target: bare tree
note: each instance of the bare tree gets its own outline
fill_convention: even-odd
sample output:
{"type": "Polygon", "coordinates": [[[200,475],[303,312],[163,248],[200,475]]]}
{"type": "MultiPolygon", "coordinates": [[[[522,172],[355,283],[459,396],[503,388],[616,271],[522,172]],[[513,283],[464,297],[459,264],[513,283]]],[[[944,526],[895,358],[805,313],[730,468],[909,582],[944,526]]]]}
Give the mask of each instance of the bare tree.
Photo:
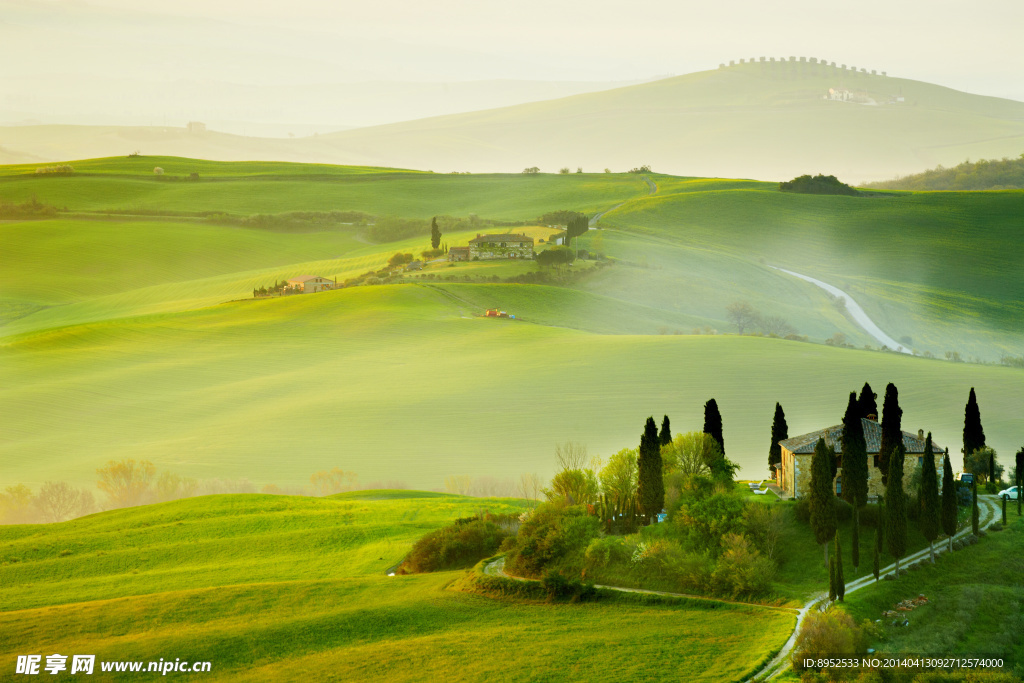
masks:
{"type": "Polygon", "coordinates": [[[525,473],[520,475],[519,484],[519,492],[523,498],[530,500],[538,500],[541,488],[543,484],[539,475],[535,473],[525,473]]]}
{"type": "Polygon", "coordinates": [[[314,495],[325,496],[345,491],[351,491],[356,485],[358,476],[355,472],[345,471],[335,466],[331,471],[319,471],[310,476],[310,481],[314,495]]]}
{"type": "Polygon", "coordinates": [[[760,324],[762,330],[767,334],[783,337],[796,333],[795,328],[786,320],[779,316],[768,316],[761,319],[760,324]]]}
{"type": "Polygon", "coordinates": [[[583,470],[587,462],[587,449],[585,444],[571,441],[568,441],[560,444],[556,444],[555,451],[555,455],[556,461],[561,471],[570,470],[583,470]]]}
{"type": "Polygon", "coordinates": [[[120,461],[109,461],[105,467],[97,469],[98,480],[97,487],[102,491],[107,494],[109,506],[113,508],[133,506],[144,503],[150,491],[150,485],[156,471],[155,465],[148,461],[136,461],[132,459],[127,459],[120,461]]]}
{"type": "Polygon", "coordinates": [[[758,324],[760,320],[760,316],[757,312],[748,302],[742,301],[737,301],[728,305],[726,310],[728,320],[737,326],[739,335],[743,335],[745,329],[752,327],[758,324]]]}
{"type": "Polygon", "coordinates": [[[469,495],[472,485],[472,478],[468,475],[454,475],[445,478],[445,488],[446,492],[461,495],[469,495]]]}
{"type": "Polygon", "coordinates": [[[64,521],[71,518],[79,506],[81,492],[65,482],[48,482],[43,483],[33,501],[34,505],[43,521],[50,523],[64,521]]]}

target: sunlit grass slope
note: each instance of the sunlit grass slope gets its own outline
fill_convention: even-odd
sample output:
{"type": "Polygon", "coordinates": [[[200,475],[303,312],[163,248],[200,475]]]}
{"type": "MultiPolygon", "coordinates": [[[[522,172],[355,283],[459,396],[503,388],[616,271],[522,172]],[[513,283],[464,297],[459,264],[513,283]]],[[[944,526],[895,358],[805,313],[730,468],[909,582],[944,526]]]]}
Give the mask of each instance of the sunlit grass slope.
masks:
{"type": "Polygon", "coordinates": [[[441,214],[463,216],[474,214],[487,219],[528,220],[554,210],[569,209],[593,213],[610,207],[630,197],[646,194],[649,188],[638,176],[627,174],[490,174],[474,175],[395,172],[385,169],[265,162],[214,162],[176,158],[150,157],[141,159],[104,159],[68,162],[77,170],[74,176],[41,177],[34,174],[34,166],[8,166],[0,174],[0,199],[20,202],[35,196],[42,202],[75,211],[132,210],[143,212],[224,212],[246,214],[297,211],[363,211],[371,214],[423,218],[441,214]],[[194,167],[201,177],[196,181],[169,178],[169,169],[186,177],[194,167]],[[166,169],[163,177],[152,174],[155,166],[166,169]],[[210,177],[204,176],[205,167],[210,167],[210,177]]]}
{"type": "Polygon", "coordinates": [[[839,423],[848,392],[869,381],[880,390],[890,380],[899,386],[905,428],[933,430],[936,440],[956,452],[962,430],[964,402],[971,385],[977,390],[989,443],[1003,454],[1019,447],[1024,384],[1017,369],[971,366],[778,340],[738,337],[604,335],[557,328],[559,305],[566,306],[565,320],[572,321],[580,301],[527,285],[448,285],[441,287],[410,285],[367,287],[282,299],[238,302],[195,311],[71,326],[6,339],[0,371],[0,401],[7,416],[0,457],[6,477],[34,485],[53,478],[92,483],[96,467],[112,458],[147,458],[164,468],[200,478],[245,476],[257,483],[302,484],[316,471],[337,466],[358,472],[363,481],[404,479],[410,486],[439,487],[448,473],[516,477],[523,472],[551,473],[553,444],[570,439],[587,443],[592,453],[606,455],[637,443],[645,417],[669,413],[676,432],[701,428],[703,402],[716,397],[724,418],[727,453],[754,478],[764,471],[773,403],[783,402],[792,435],[839,423]],[[488,299],[525,317],[516,321],[472,317],[488,299]]]}
{"type": "MultiPolygon", "coordinates": [[[[766,266],[779,266],[819,278],[848,292],[891,337],[911,336],[914,346],[941,354],[948,349],[997,361],[1001,353],[1023,354],[1020,320],[1024,315],[1024,289],[1017,265],[1024,257],[1024,229],[1018,217],[1024,212],[1024,191],[961,193],[924,193],[867,197],[811,196],[752,189],[738,190],[664,193],[631,201],[601,219],[604,226],[667,241],[673,245],[662,250],[697,255],[715,267],[702,281],[727,288],[735,273],[754,266],[763,280],[770,271],[766,266]]],[[[812,285],[794,282],[805,290],[812,285]]]]}
{"type": "Polygon", "coordinates": [[[0,627],[6,635],[0,649],[5,660],[27,652],[90,652],[100,660],[179,658],[213,664],[204,680],[302,680],[315,679],[412,681],[434,676],[446,680],[593,680],[610,674],[619,679],[676,680],[683,670],[688,680],[739,679],[781,646],[796,620],[785,612],[701,603],[643,604],[624,598],[583,605],[552,605],[501,600],[449,589],[461,572],[395,577],[383,575],[423,533],[481,509],[507,513],[523,509],[520,501],[424,495],[414,492],[369,492],[318,499],[248,495],[218,496],[105,513],[57,525],[0,528],[3,545],[0,627]]]}

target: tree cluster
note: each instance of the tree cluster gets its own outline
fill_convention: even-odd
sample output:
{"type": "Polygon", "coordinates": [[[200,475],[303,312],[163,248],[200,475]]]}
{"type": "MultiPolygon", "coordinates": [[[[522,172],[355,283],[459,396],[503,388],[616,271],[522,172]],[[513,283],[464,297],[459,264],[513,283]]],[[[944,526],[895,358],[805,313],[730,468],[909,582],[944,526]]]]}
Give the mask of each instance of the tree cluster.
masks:
{"type": "Polygon", "coordinates": [[[1024,188],[1024,154],[1015,159],[1005,158],[998,160],[981,160],[974,162],[966,161],[952,168],[945,168],[940,165],[933,169],[917,174],[868,184],[866,187],[902,190],[925,191],[966,191],[1016,189],[1024,188]]]}
{"type": "Polygon", "coordinates": [[[852,187],[840,181],[833,175],[826,176],[820,174],[815,176],[805,175],[797,177],[790,181],[779,183],[779,191],[788,192],[810,194],[837,195],[859,196],[861,193],[852,187]]]}
{"type": "Polygon", "coordinates": [[[797,334],[797,330],[786,320],[779,316],[764,316],[746,301],[734,301],[726,307],[726,318],[735,325],[740,335],[751,329],[758,329],[764,334],[771,336],[786,338],[797,334]]]}

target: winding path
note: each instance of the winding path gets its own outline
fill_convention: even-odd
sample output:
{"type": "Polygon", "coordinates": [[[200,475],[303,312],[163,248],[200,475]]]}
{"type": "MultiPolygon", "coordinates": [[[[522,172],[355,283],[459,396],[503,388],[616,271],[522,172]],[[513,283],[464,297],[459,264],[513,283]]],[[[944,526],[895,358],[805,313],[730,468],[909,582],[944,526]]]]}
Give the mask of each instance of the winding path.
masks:
{"type": "MultiPolygon", "coordinates": [[[[751,676],[747,681],[767,681],[784,672],[790,665],[789,659],[802,623],[811,610],[820,610],[827,606],[827,595],[823,593],[816,594],[799,609],[773,606],[715,598],[705,596],[604,585],[595,585],[599,588],[623,592],[648,594],[693,599],[711,602],[725,603],[795,613],[798,617],[792,633],[780,651],[763,667],[751,676]]],[[[997,515],[999,506],[995,497],[979,497],[979,504],[981,519],[979,526],[983,528],[992,522],[997,515]]],[[[534,580],[508,574],[504,570],[505,557],[497,557],[486,565],[483,573],[525,582],[534,580]]],[[[846,584],[845,595],[872,585],[876,582],[872,573],[846,584]]],[[[901,559],[901,565],[905,567],[929,557],[929,548],[925,548],[901,559]]],[[[879,570],[881,579],[895,571],[895,562],[879,570]]],[[[961,538],[972,532],[969,525],[954,535],[954,539],[961,538]]],[[[941,541],[935,548],[936,555],[946,551],[948,544],[941,541]]],[[[901,568],[901,574],[906,570],[901,568]]]]}
{"type": "MultiPolygon", "coordinates": [[[[804,619],[811,610],[823,608],[827,602],[827,597],[824,593],[813,596],[799,611],[797,622],[793,633],[778,654],[764,667],[748,680],[770,680],[785,671],[789,665],[789,657],[794,647],[797,635],[804,619]]],[[[998,505],[993,498],[987,497],[983,498],[979,497],[980,514],[982,519],[978,527],[983,528],[993,521],[997,513],[998,505]]],[[[845,595],[874,584],[874,576],[870,574],[847,584],[845,595]]],[[[929,548],[925,548],[902,559],[900,564],[906,567],[929,556],[929,548]]],[[[895,571],[895,562],[880,570],[880,578],[884,577],[895,571]]],[[[961,538],[972,532],[969,525],[954,535],[954,539],[961,538]]],[[[942,541],[935,549],[936,555],[946,551],[948,544],[942,541]]]]}
{"type": "Polygon", "coordinates": [[[835,287],[817,279],[779,267],[769,266],[774,269],[811,283],[837,297],[842,297],[846,302],[846,307],[853,318],[869,335],[888,348],[902,353],[911,354],[904,346],[887,335],[872,321],[860,305],[846,293],[835,287]]]}
{"type": "MultiPolygon", "coordinates": [[[[628,201],[631,200],[625,200],[610,208],[600,212],[591,217],[588,222],[588,227],[595,230],[598,220],[608,213],[620,207],[628,201]]],[[[657,184],[647,176],[643,176],[643,180],[647,183],[649,189],[648,196],[656,194],[658,190],[657,184]]]]}

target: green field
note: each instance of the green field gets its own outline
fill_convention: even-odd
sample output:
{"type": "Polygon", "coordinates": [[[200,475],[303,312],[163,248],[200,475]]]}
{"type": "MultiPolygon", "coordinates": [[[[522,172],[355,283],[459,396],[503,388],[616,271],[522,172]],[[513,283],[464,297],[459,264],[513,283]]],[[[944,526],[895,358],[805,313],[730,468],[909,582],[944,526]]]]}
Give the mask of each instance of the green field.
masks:
{"type": "MultiPolygon", "coordinates": [[[[724,318],[727,304],[746,299],[765,314],[784,317],[802,335],[819,342],[841,331],[854,346],[877,345],[815,288],[769,267],[777,264],[820,277],[851,292],[891,335],[907,334],[940,357],[949,348],[994,358],[1024,353],[1016,323],[1024,293],[1015,269],[1022,243],[1015,221],[1024,193],[923,194],[854,198],[781,194],[765,183],[656,176],[656,195],[640,175],[498,176],[443,175],[272,163],[232,163],[160,159],[166,169],[200,168],[201,182],[159,181],[143,174],[153,159],[75,161],[81,176],[39,178],[8,167],[0,179],[0,197],[36,192],[42,202],[129,211],[141,197],[152,214],[307,209],[380,211],[425,218],[435,211],[526,220],[556,208],[596,211],[626,202],[579,242],[612,258],[611,266],[585,261],[543,286],[492,282],[531,273],[528,263],[433,264],[393,285],[355,288],[309,296],[253,301],[251,290],[308,272],[342,280],[381,268],[395,251],[418,253],[428,245],[426,236],[382,244],[369,244],[357,226],[340,225],[322,232],[284,233],[219,225],[176,215],[0,223],[0,402],[11,424],[0,436],[4,481],[36,486],[51,478],[91,485],[95,469],[111,458],[150,459],[164,470],[201,479],[247,477],[257,484],[302,485],[313,472],[338,466],[358,473],[363,483],[401,479],[411,487],[438,488],[449,474],[517,478],[523,472],[551,473],[553,446],[570,438],[605,456],[636,443],[645,417],[669,413],[676,431],[700,428],[702,403],[714,396],[724,411],[728,455],[752,478],[763,474],[773,403],[783,403],[793,435],[839,422],[847,392],[869,381],[880,391],[889,380],[899,385],[907,429],[925,428],[956,453],[968,388],[977,387],[988,440],[1005,458],[1019,447],[1023,390],[1018,369],[957,364],[774,339],[711,335],[736,329],[724,318]],[[516,321],[477,318],[492,306],[515,314],[516,321]]],[[[453,247],[475,236],[469,231],[443,237],[453,247]]],[[[550,235],[545,227],[509,227],[536,235],[550,235]]]]}
{"type": "Polygon", "coordinates": [[[452,589],[464,572],[388,577],[384,572],[400,560],[417,537],[460,516],[523,509],[519,501],[376,491],[321,499],[246,495],[208,497],[103,513],[59,525],[0,527],[3,557],[0,563],[4,667],[22,653],[94,653],[99,661],[181,659],[212,662],[211,672],[186,679],[239,681],[312,679],[412,681],[434,676],[463,681],[511,678],[528,680],[592,680],[609,674],[628,679],[675,679],[684,670],[689,681],[742,678],[782,646],[796,620],[786,612],[694,602],[648,602],[620,597],[583,605],[516,602],[452,589]]]}

